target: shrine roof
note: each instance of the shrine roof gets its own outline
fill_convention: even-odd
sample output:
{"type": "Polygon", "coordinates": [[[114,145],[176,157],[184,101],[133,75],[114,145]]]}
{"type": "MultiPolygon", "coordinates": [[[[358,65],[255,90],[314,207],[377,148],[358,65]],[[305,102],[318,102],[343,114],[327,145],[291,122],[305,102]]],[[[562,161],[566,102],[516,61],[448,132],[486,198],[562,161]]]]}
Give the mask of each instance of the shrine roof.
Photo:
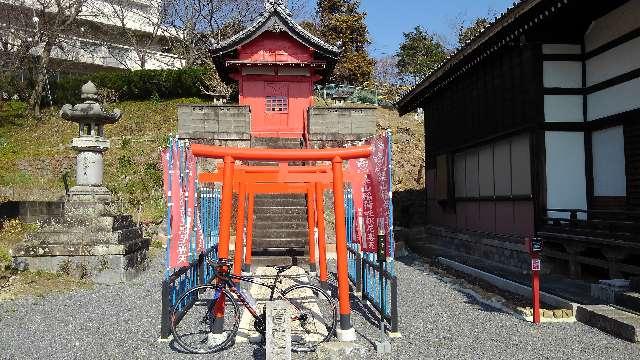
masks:
{"type": "Polygon", "coordinates": [[[265,32],[285,32],[304,45],[314,49],[318,53],[329,61],[335,62],[339,57],[341,50],[337,47],[326,42],[311,34],[296,22],[292,17],[288,9],[283,4],[276,4],[271,6],[267,6],[265,10],[255,22],[243,31],[228,39],[219,43],[212,41],[210,50],[213,56],[218,57],[234,51],[239,47],[253,40],[265,32]]]}
{"type": "Polygon", "coordinates": [[[318,68],[323,69],[327,67],[327,61],[296,62],[260,61],[245,61],[231,60],[225,62],[226,66],[249,66],[247,67],[256,66],[284,66],[304,68],[318,68]]]}

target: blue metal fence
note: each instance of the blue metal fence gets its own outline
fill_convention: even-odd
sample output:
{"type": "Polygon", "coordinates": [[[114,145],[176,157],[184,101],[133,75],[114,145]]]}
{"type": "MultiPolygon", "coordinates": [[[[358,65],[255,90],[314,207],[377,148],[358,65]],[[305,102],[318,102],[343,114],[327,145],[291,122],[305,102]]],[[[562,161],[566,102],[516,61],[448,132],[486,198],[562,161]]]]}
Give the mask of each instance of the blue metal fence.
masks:
{"type": "Polygon", "coordinates": [[[162,284],[162,305],[161,338],[166,339],[171,335],[171,321],[170,316],[173,308],[181,310],[191,306],[195,300],[195,296],[186,298],[179,302],[177,301],[185,292],[197,286],[209,283],[213,280],[215,273],[213,268],[207,263],[206,259],[216,260],[218,256],[219,226],[219,221],[221,198],[221,190],[212,184],[209,186],[201,186],[198,190],[198,200],[195,216],[199,216],[202,228],[205,252],[200,254],[196,253],[195,246],[191,246],[190,262],[188,266],[165,272],[165,278],[162,284]]]}
{"type": "MultiPolygon", "coordinates": [[[[382,265],[382,270],[376,253],[364,253],[361,248],[359,239],[355,239],[355,227],[358,220],[355,214],[352,189],[348,187],[345,191],[345,214],[348,260],[348,275],[357,292],[361,292],[363,300],[368,301],[389,323],[391,332],[398,332],[397,293],[397,280],[394,261],[395,245],[393,234],[393,228],[392,207],[389,214],[390,231],[388,235],[389,249],[389,256],[382,265]],[[383,291],[382,302],[381,299],[381,287],[383,291]],[[382,271],[382,282],[380,276],[382,271]]],[[[389,164],[392,164],[391,151],[389,151],[389,164]]],[[[389,133],[389,149],[391,149],[391,137],[389,133]]],[[[391,180],[393,176],[390,176],[389,190],[392,188],[391,180]]],[[[393,201],[390,197],[390,208],[393,201]]],[[[391,172],[391,165],[389,171],[391,172]]]]}
{"type": "Polygon", "coordinates": [[[362,267],[361,263],[360,246],[358,239],[355,239],[355,229],[356,219],[353,198],[353,192],[351,188],[347,188],[345,191],[345,219],[346,229],[348,264],[348,275],[351,282],[355,285],[356,291],[361,292],[361,271],[362,267]]]}

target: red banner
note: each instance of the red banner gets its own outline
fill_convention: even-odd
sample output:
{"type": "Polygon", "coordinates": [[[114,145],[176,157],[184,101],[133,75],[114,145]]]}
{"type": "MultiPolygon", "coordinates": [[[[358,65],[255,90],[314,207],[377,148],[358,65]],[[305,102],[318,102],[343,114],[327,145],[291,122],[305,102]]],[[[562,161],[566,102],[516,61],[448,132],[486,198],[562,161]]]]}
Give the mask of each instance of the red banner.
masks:
{"type": "Polygon", "coordinates": [[[163,150],[162,158],[164,189],[169,209],[169,219],[170,231],[167,248],[167,268],[177,268],[187,266],[193,258],[205,250],[204,238],[200,221],[198,217],[197,172],[196,160],[188,146],[181,145],[178,141],[172,141],[168,149],[163,150]]]}
{"type": "MultiPolygon", "coordinates": [[[[372,154],[369,158],[356,161],[355,165],[350,165],[351,170],[362,176],[356,176],[352,184],[355,212],[356,229],[364,228],[364,235],[360,234],[359,239],[362,239],[362,252],[377,252],[377,235],[379,231],[379,223],[383,228],[388,245],[390,228],[390,181],[391,171],[389,161],[389,137],[386,132],[367,141],[372,147],[372,154]]],[[[389,246],[387,246],[387,255],[389,255],[389,246]]]]}

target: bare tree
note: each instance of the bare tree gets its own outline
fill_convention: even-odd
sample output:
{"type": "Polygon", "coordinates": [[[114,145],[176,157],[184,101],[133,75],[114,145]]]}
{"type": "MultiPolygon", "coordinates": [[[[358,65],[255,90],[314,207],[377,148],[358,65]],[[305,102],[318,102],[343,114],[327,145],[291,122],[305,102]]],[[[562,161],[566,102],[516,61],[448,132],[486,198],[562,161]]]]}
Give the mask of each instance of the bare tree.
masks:
{"type": "Polygon", "coordinates": [[[386,55],[376,59],[374,70],[374,78],[377,90],[381,99],[389,103],[395,103],[399,98],[402,93],[410,88],[410,83],[400,72],[397,65],[398,61],[397,57],[392,55],[386,55]]]}
{"type": "Polygon", "coordinates": [[[158,50],[162,48],[164,37],[162,4],[156,0],[149,0],[147,4],[142,4],[128,0],[110,0],[94,8],[95,14],[100,21],[92,24],[96,39],[101,42],[108,54],[126,68],[131,70],[146,68],[149,60],[149,56],[152,50],[158,50]],[[123,51],[119,44],[123,45],[131,49],[131,51],[123,51]],[[135,59],[132,59],[132,52],[135,59]]]}
{"type": "Polygon", "coordinates": [[[211,63],[208,54],[209,41],[220,42],[242,30],[248,24],[255,19],[260,12],[262,4],[262,0],[167,0],[163,9],[165,22],[166,37],[170,43],[174,53],[183,58],[186,66],[190,66],[211,63]]]}
{"type": "Polygon", "coordinates": [[[68,33],[75,26],[87,0],[4,0],[1,9],[3,13],[2,18],[6,19],[1,35],[11,56],[11,62],[14,67],[23,67],[29,64],[31,65],[33,84],[29,100],[29,105],[35,115],[40,116],[40,104],[47,78],[53,52],[64,48],[64,34],[68,33]]]}

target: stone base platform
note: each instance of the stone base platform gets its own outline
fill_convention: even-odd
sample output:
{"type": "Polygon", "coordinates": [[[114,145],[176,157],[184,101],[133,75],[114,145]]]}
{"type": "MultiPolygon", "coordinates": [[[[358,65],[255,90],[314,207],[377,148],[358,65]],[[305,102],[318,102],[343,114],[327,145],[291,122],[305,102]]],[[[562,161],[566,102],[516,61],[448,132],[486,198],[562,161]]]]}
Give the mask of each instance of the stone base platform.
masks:
{"type": "MultiPolygon", "coordinates": [[[[38,255],[34,253],[29,254],[14,248],[14,262],[30,270],[37,270],[66,273],[78,278],[89,278],[97,283],[112,284],[131,281],[148,268],[148,255],[149,239],[141,239],[126,245],[107,245],[83,246],[77,249],[66,249],[70,251],[55,251],[55,255],[38,255]]],[[[57,244],[51,244],[41,251],[48,252],[53,246],[62,249],[65,245],[57,244]]],[[[27,245],[31,250],[37,247],[27,245]]]]}
{"type": "Polygon", "coordinates": [[[39,231],[28,236],[24,241],[11,249],[15,264],[20,268],[66,273],[80,278],[89,278],[96,282],[111,284],[130,281],[148,267],[147,255],[150,240],[143,237],[142,229],[136,225],[128,215],[111,215],[104,203],[94,202],[77,202],[71,201],[66,203],[64,216],[58,219],[54,219],[39,231]]]}

